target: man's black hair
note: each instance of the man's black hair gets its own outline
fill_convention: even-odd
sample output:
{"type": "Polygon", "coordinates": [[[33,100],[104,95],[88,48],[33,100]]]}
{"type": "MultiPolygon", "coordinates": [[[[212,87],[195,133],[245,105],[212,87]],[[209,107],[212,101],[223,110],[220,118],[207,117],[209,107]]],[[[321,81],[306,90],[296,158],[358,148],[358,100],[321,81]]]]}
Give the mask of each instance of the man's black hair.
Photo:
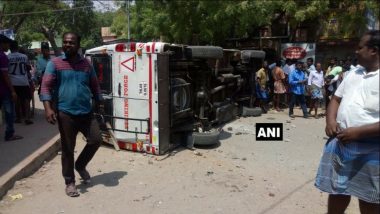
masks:
{"type": "Polygon", "coordinates": [[[18,50],[18,42],[14,40],[14,42],[13,40],[10,44],[10,49],[11,51],[15,51],[18,50]]]}
{"type": "Polygon", "coordinates": [[[2,34],[0,34],[0,43],[6,43],[11,44],[9,43],[13,42],[13,40],[2,34]]]}
{"type": "Polygon", "coordinates": [[[80,46],[81,38],[78,33],[74,32],[65,32],[62,37],[63,38],[67,35],[72,34],[70,35],[74,35],[77,39],[77,45],[80,46]]]}
{"type": "Polygon", "coordinates": [[[49,50],[49,43],[47,42],[41,42],[41,49],[49,50]]]}
{"type": "Polygon", "coordinates": [[[314,59],[312,57],[308,57],[310,58],[307,58],[307,62],[308,61],[314,62],[314,59]]]}
{"type": "Polygon", "coordinates": [[[363,35],[369,35],[370,37],[370,38],[367,43],[366,45],[371,48],[376,48],[379,53],[380,51],[380,30],[372,30],[367,32],[363,35]]]}

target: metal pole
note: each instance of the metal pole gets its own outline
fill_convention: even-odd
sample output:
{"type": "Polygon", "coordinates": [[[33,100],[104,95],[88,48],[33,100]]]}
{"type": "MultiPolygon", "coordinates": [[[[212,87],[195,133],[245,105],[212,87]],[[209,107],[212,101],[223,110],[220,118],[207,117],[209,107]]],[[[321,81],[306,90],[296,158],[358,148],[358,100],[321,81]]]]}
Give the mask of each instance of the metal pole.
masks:
{"type": "Polygon", "coordinates": [[[130,41],[130,1],[128,0],[126,0],[127,15],[128,27],[127,25],[128,29],[128,41],[130,41]]]}

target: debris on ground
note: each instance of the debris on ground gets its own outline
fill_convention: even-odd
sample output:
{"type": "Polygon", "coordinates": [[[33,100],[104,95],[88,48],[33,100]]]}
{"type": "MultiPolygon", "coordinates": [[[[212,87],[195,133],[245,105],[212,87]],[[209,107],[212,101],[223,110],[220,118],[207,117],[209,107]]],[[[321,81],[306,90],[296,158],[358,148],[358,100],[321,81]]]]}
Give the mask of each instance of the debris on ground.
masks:
{"type": "Polygon", "coordinates": [[[19,199],[22,199],[23,197],[23,195],[19,193],[20,194],[10,195],[8,196],[10,197],[12,201],[19,199]]]}

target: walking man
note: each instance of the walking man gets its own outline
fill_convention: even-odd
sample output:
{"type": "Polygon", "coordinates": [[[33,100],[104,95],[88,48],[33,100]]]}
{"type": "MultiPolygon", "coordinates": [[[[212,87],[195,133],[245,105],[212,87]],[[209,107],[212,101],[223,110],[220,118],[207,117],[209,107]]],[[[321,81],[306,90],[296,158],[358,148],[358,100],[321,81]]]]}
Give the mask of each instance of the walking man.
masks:
{"type": "Polygon", "coordinates": [[[40,54],[37,58],[36,65],[36,75],[35,73],[36,81],[39,86],[38,90],[38,94],[40,94],[41,85],[42,77],[45,71],[47,64],[50,60],[51,59],[50,54],[49,43],[45,42],[42,42],[41,45],[41,56],[40,54]]]}
{"type": "Polygon", "coordinates": [[[366,32],[360,41],[356,52],[359,64],[363,67],[348,74],[336,91],[332,98],[327,110],[326,125],[326,133],[330,138],[326,144],[323,153],[316,178],[315,186],[322,191],[329,193],[328,204],[328,214],[344,213],[350,202],[351,196],[356,196],[359,200],[359,206],[361,214],[378,214],[380,210],[380,143],[379,78],[380,30],[366,32]]]}
{"type": "Polygon", "coordinates": [[[268,102],[269,94],[267,88],[267,74],[268,66],[266,61],[264,61],[262,65],[262,68],[257,71],[256,74],[256,96],[259,101],[260,104],[259,104],[263,112],[263,113],[267,113],[268,109],[267,102],[268,102]]]}
{"type": "Polygon", "coordinates": [[[310,89],[311,95],[311,103],[309,113],[310,115],[314,107],[314,110],[315,113],[314,116],[317,120],[318,118],[318,107],[323,99],[323,93],[324,79],[324,75],[322,70],[321,63],[317,63],[316,66],[316,70],[311,70],[308,79],[308,85],[310,89]]]}
{"type": "Polygon", "coordinates": [[[293,118],[294,118],[293,109],[296,102],[296,100],[298,100],[301,106],[303,113],[304,118],[308,117],[307,109],[305,101],[305,94],[304,96],[305,90],[305,84],[308,80],[305,76],[304,72],[302,71],[303,63],[304,62],[297,62],[296,65],[296,69],[290,73],[289,78],[289,82],[291,94],[291,99],[289,109],[289,116],[293,118]]]}
{"type": "Polygon", "coordinates": [[[8,74],[9,66],[9,61],[7,57],[4,52],[9,50],[10,44],[14,41],[1,34],[0,35],[0,107],[2,106],[4,110],[5,114],[5,122],[6,126],[5,131],[5,141],[10,141],[22,139],[23,137],[14,134],[15,131],[14,126],[14,117],[15,113],[14,104],[17,100],[17,96],[16,92],[13,87],[8,74]]]}
{"type": "Polygon", "coordinates": [[[284,72],[281,68],[280,66],[280,62],[278,62],[277,61],[276,66],[272,71],[272,76],[274,80],[273,102],[274,109],[277,111],[282,111],[280,107],[280,100],[282,97],[286,92],[285,83],[284,85],[285,80],[285,76],[284,72]]]}
{"type": "Polygon", "coordinates": [[[9,63],[9,73],[10,79],[15,90],[18,98],[15,104],[16,114],[16,118],[15,122],[20,124],[23,114],[25,117],[25,124],[28,125],[33,124],[33,121],[31,119],[31,113],[30,102],[32,98],[32,95],[30,87],[29,76],[29,70],[30,66],[28,58],[26,55],[19,52],[18,41],[13,41],[10,46],[11,53],[8,55],[9,63]]]}
{"type": "Polygon", "coordinates": [[[40,98],[44,105],[46,118],[49,123],[55,124],[57,120],[61,138],[62,154],[61,160],[62,162],[62,171],[66,186],[65,190],[67,195],[73,197],[79,196],[75,183],[74,167],[81,177],[84,183],[90,182],[90,175],[86,169],[86,166],[93,157],[98,149],[102,140],[98,124],[92,113],[92,106],[91,98],[93,97],[97,106],[102,99],[99,84],[94,70],[89,62],[78,54],[78,50],[80,47],[80,36],[72,32],[68,32],[63,35],[63,48],[64,54],[49,61],[42,80],[40,98]],[[87,139],[87,143],[83,150],[74,164],[74,151],[78,132],[81,132],[87,139]]]}

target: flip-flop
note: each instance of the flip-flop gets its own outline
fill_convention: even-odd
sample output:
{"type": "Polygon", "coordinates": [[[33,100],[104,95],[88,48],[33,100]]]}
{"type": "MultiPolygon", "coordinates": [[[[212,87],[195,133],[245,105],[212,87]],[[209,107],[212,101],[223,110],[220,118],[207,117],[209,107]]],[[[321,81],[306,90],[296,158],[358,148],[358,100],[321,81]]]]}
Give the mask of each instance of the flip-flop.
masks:
{"type": "Polygon", "coordinates": [[[72,197],[78,197],[80,195],[74,183],[73,183],[66,185],[65,191],[67,196],[72,197]]]}
{"type": "Polygon", "coordinates": [[[11,137],[4,140],[7,141],[13,141],[23,139],[23,137],[22,136],[14,135],[11,137]]]}

